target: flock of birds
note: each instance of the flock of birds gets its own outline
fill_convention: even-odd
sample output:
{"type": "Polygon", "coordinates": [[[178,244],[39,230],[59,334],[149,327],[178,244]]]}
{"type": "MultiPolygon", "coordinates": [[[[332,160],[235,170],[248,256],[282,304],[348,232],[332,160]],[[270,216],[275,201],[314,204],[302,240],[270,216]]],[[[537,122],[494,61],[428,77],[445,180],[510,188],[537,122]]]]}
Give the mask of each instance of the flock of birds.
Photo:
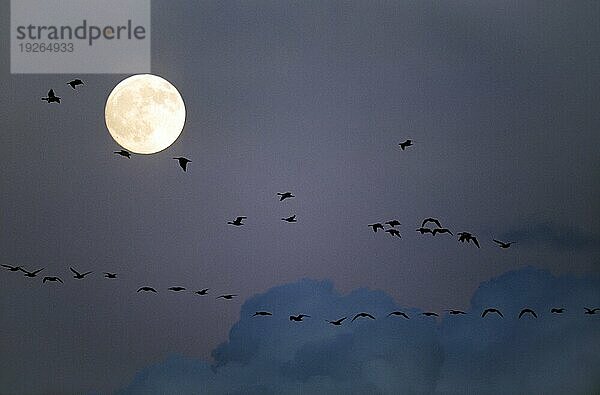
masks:
{"type": "MultiPolygon", "coordinates": [[[[424,219],[416,230],[420,235],[430,234],[434,237],[438,234],[447,234],[454,236],[453,232],[448,228],[443,226],[438,219],[429,217],[424,219]]],[[[396,218],[385,222],[378,222],[367,225],[376,233],[381,230],[393,237],[402,237],[397,227],[402,225],[396,218]]],[[[25,277],[35,278],[44,268],[33,271],[29,271],[20,266],[14,266],[3,264],[1,266],[12,272],[23,271],[25,277]]],[[[473,243],[479,249],[480,243],[476,236],[467,231],[457,232],[459,242],[473,243]]],[[[48,103],[61,103],[61,97],[56,96],[54,90],[50,89],[46,97],[41,98],[48,103]]],[[[82,280],[93,272],[80,272],[70,266],[74,279],[82,280]]],[[[244,225],[245,216],[237,216],[226,224],[238,227],[244,225]]],[[[184,157],[174,157],[183,171],[187,171],[187,165],[192,161],[184,157]]],[[[526,315],[537,318],[537,314],[532,308],[523,308],[518,315],[519,319],[526,315]]],[[[361,312],[353,316],[351,322],[361,318],[375,320],[375,316],[366,312],[361,312]]],[[[487,308],[482,312],[481,317],[485,317],[489,314],[495,314],[503,318],[503,313],[495,308],[487,308]]],[[[306,318],[312,317],[306,314],[289,315],[289,320],[295,322],[301,322],[306,318]]],[[[501,249],[510,248],[515,241],[508,242],[492,239],[501,249]]],[[[295,198],[293,194],[289,192],[278,192],[279,201],[295,198]]],[[[336,320],[324,320],[334,326],[340,326],[349,317],[345,316],[336,320]]],[[[42,282],[64,282],[59,276],[44,276],[42,282]]],[[[153,286],[141,286],[136,292],[142,292],[159,293],[153,286]]],[[[414,145],[414,141],[410,139],[398,144],[402,151],[414,145]]],[[[400,311],[389,312],[388,317],[396,316],[411,319],[407,313],[400,311]]],[[[73,89],[85,83],[80,79],[75,79],[66,83],[73,89]]],[[[122,149],[113,153],[129,159],[133,153],[122,149]]],[[[220,294],[216,299],[230,300],[238,296],[237,294],[220,294]]],[[[264,317],[274,315],[268,311],[256,311],[252,317],[264,317]]],[[[468,313],[460,310],[449,309],[444,311],[451,315],[464,315],[468,313]]],[[[584,315],[596,315],[600,308],[585,308],[584,315]]],[[[187,288],[180,286],[172,286],[167,289],[172,292],[184,292],[187,288]]],[[[561,314],[565,312],[565,308],[554,307],[549,310],[551,314],[561,314]]],[[[280,220],[290,223],[298,222],[295,214],[280,220]]],[[[108,279],[117,279],[117,273],[104,272],[104,277],[108,279]]],[[[194,292],[202,297],[208,295],[209,287],[194,292]]],[[[432,317],[440,317],[436,312],[422,312],[421,316],[432,317]]]]}

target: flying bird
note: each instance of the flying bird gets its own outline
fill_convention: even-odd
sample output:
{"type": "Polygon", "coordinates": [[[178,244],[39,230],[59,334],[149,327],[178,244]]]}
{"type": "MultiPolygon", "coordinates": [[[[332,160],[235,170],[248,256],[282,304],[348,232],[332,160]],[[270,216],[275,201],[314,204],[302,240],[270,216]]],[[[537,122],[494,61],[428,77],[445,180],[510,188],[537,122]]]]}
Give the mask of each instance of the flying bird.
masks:
{"type": "Polygon", "coordinates": [[[484,310],[482,314],[482,317],[484,317],[489,313],[496,313],[502,317],[503,317],[503,315],[498,309],[492,308],[488,308],[484,310]]]}
{"type": "Polygon", "coordinates": [[[180,166],[183,170],[185,172],[187,168],[187,164],[192,161],[184,157],[176,157],[172,159],[178,160],[178,162],[180,166]]]}
{"type": "Polygon", "coordinates": [[[352,320],[351,320],[352,322],[358,318],[369,318],[375,320],[375,318],[374,316],[370,314],[365,312],[361,312],[361,313],[356,314],[352,320]]]}
{"type": "Polygon", "coordinates": [[[532,315],[533,317],[537,318],[537,314],[531,309],[527,308],[523,309],[522,309],[518,317],[519,318],[521,318],[524,314],[528,313],[532,315]]]}
{"type": "Polygon", "coordinates": [[[56,96],[52,88],[48,92],[48,93],[47,97],[43,98],[40,99],[43,100],[47,101],[47,103],[51,103],[53,102],[60,103],[61,98],[56,96]]]}
{"type": "Polygon", "coordinates": [[[437,225],[440,229],[442,227],[440,222],[438,219],[429,217],[431,218],[428,218],[424,219],[421,226],[423,227],[428,223],[433,223],[437,225]]]}
{"type": "Polygon", "coordinates": [[[454,234],[448,229],[446,228],[434,228],[432,231],[433,236],[435,236],[437,232],[438,233],[448,233],[452,235],[454,234]]]}
{"type": "Polygon", "coordinates": [[[432,233],[433,235],[433,231],[429,228],[421,227],[417,229],[416,230],[416,231],[421,233],[422,235],[426,233],[432,233]]]}
{"type": "Polygon", "coordinates": [[[398,225],[398,226],[402,224],[397,220],[391,220],[386,222],[384,222],[388,225],[392,227],[394,227],[398,225]]]}
{"type": "Polygon", "coordinates": [[[67,83],[69,85],[73,88],[71,89],[76,89],[76,86],[80,85],[84,85],[84,82],[80,79],[75,79],[67,83]]]}
{"type": "Polygon", "coordinates": [[[152,292],[157,293],[157,292],[154,288],[147,286],[143,286],[138,289],[137,292],[143,291],[148,292],[152,292]]]}
{"type": "Polygon", "coordinates": [[[272,316],[272,313],[265,311],[258,311],[254,313],[253,317],[256,316],[272,316]]]}
{"type": "Polygon", "coordinates": [[[451,315],[462,315],[466,314],[466,312],[458,310],[457,310],[447,309],[449,310],[445,310],[451,315]]]}
{"type": "Polygon", "coordinates": [[[209,289],[207,288],[205,289],[199,290],[195,292],[196,294],[201,295],[207,295],[209,289]]]}
{"type": "Polygon", "coordinates": [[[14,266],[3,264],[1,264],[1,266],[6,268],[7,270],[15,272],[17,271],[21,271],[22,269],[22,267],[20,266],[14,266]]]}
{"type": "Polygon", "coordinates": [[[310,317],[309,315],[301,314],[300,314],[296,316],[292,315],[290,315],[289,320],[292,321],[299,322],[304,320],[302,319],[306,317],[310,317]]]}
{"type": "Polygon", "coordinates": [[[226,223],[229,224],[236,226],[241,226],[245,224],[241,222],[248,217],[242,216],[238,216],[240,217],[235,217],[237,218],[233,221],[230,221],[226,223]]]}
{"type": "Polygon", "coordinates": [[[21,271],[25,272],[24,276],[29,277],[36,277],[37,273],[38,273],[45,269],[44,268],[36,270],[37,271],[31,272],[30,272],[26,270],[21,268],[21,271]]]}
{"type": "Polygon", "coordinates": [[[334,321],[332,321],[327,320],[325,321],[335,326],[340,326],[345,319],[347,319],[347,317],[344,317],[334,321]]]}
{"type": "Polygon", "coordinates": [[[407,139],[406,141],[399,143],[400,148],[403,150],[405,150],[405,148],[413,145],[413,141],[411,139],[407,139]]]}
{"type": "Polygon", "coordinates": [[[600,308],[596,308],[592,309],[585,307],[584,309],[586,310],[584,314],[588,315],[592,315],[596,314],[597,311],[600,311],[600,308]]]}
{"type": "Polygon", "coordinates": [[[280,196],[280,201],[282,201],[289,198],[294,198],[295,196],[290,192],[286,192],[282,193],[278,192],[277,195],[280,196]]]}
{"type": "Polygon", "coordinates": [[[119,151],[114,151],[114,154],[117,154],[124,157],[130,158],[131,156],[130,152],[126,150],[122,149],[119,151]]]}
{"type": "Polygon", "coordinates": [[[394,229],[387,229],[389,230],[385,230],[385,232],[390,234],[392,236],[396,236],[400,238],[401,238],[400,232],[398,230],[394,229]]]}
{"type": "Polygon", "coordinates": [[[282,218],[282,220],[290,223],[297,222],[296,217],[296,215],[292,215],[292,216],[286,218],[282,218]]]}
{"type": "Polygon", "coordinates": [[[552,308],[550,311],[551,313],[562,314],[565,310],[565,308],[552,308]]]}
{"type": "Polygon", "coordinates": [[[179,286],[175,286],[171,287],[167,289],[173,291],[177,292],[185,290],[186,288],[179,286]]]}
{"type": "Polygon", "coordinates": [[[409,317],[406,313],[399,311],[393,311],[388,314],[388,317],[393,315],[394,316],[401,316],[407,319],[409,319],[409,317]]]}
{"type": "Polygon", "coordinates": [[[504,242],[494,239],[493,240],[494,242],[498,244],[500,248],[505,249],[509,248],[511,245],[512,244],[517,243],[515,242],[504,242]]]}
{"type": "Polygon", "coordinates": [[[380,223],[374,223],[374,224],[367,225],[372,228],[374,232],[377,232],[377,229],[384,229],[383,225],[380,223]]]}
{"type": "Polygon", "coordinates": [[[112,279],[116,279],[117,275],[116,273],[104,272],[104,277],[107,278],[112,279]]]}
{"type": "Polygon", "coordinates": [[[477,238],[470,233],[468,232],[460,232],[458,233],[459,237],[459,241],[464,243],[465,241],[468,242],[473,241],[473,243],[478,247],[476,248],[480,248],[477,238]]]}
{"type": "Polygon", "coordinates": [[[430,317],[433,316],[438,317],[439,315],[437,313],[433,312],[423,312],[422,315],[430,317]]]}
{"type": "Polygon", "coordinates": [[[92,273],[92,271],[91,271],[84,273],[80,273],[71,267],[70,268],[70,269],[74,274],[73,278],[78,279],[82,279],[86,276],[92,273]]]}
{"type": "Polygon", "coordinates": [[[217,297],[217,299],[222,298],[227,299],[225,300],[230,300],[237,296],[236,294],[223,294],[225,295],[221,295],[217,297]]]}
{"type": "Polygon", "coordinates": [[[52,276],[48,276],[43,278],[43,283],[45,283],[47,281],[54,282],[58,282],[63,283],[63,281],[58,277],[52,276]]]}

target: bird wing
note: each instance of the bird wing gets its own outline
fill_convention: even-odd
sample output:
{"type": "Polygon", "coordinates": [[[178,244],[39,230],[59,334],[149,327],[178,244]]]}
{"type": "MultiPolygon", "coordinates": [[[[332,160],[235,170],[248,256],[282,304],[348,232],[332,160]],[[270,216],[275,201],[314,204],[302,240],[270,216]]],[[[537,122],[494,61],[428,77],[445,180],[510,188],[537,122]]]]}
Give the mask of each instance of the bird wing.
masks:
{"type": "Polygon", "coordinates": [[[55,97],[55,95],[53,89],[50,89],[48,92],[48,97],[55,97]]]}
{"type": "Polygon", "coordinates": [[[495,310],[496,314],[497,312],[502,318],[503,316],[503,315],[499,310],[495,310]]]}
{"type": "Polygon", "coordinates": [[[476,237],[471,237],[471,238],[476,246],[479,248],[480,248],[480,246],[476,237]]]}
{"type": "Polygon", "coordinates": [[[42,271],[43,269],[44,271],[44,268],[40,268],[42,269],[39,269],[31,273],[32,274],[36,274],[42,271]]]}
{"type": "Polygon", "coordinates": [[[482,317],[486,317],[484,316],[489,312],[491,311],[488,309],[487,309],[483,311],[482,316],[482,317]]]}
{"type": "Polygon", "coordinates": [[[360,314],[356,314],[352,320],[350,321],[352,322],[356,319],[362,315],[360,314]]]}
{"type": "Polygon", "coordinates": [[[13,267],[9,265],[3,264],[1,264],[1,266],[7,268],[12,269],[13,267]]]}
{"type": "Polygon", "coordinates": [[[63,280],[57,277],[56,279],[58,279],[56,280],[62,283],[65,283],[62,281],[63,280]]]}
{"type": "Polygon", "coordinates": [[[47,281],[49,281],[49,277],[44,277],[43,282],[44,283],[47,281]]]}
{"type": "Polygon", "coordinates": [[[90,272],[83,273],[82,276],[84,276],[88,275],[92,273],[92,271],[88,271],[90,272]]]}
{"type": "Polygon", "coordinates": [[[78,276],[81,276],[81,274],[71,267],[70,266],[70,270],[75,274],[78,276]]]}
{"type": "Polygon", "coordinates": [[[519,315],[518,317],[520,318],[528,311],[526,310],[522,310],[519,315]]]}

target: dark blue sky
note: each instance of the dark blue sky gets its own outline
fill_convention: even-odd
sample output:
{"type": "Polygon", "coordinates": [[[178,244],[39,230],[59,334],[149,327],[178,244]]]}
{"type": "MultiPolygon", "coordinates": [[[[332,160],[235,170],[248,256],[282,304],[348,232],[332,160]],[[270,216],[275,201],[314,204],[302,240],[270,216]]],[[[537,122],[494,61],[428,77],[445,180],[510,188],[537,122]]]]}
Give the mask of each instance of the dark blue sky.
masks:
{"type": "MultiPolygon", "coordinates": [[[[125,159],[112,154],[119,149],[106,130],[103,111],[107,95],[125,75],[80,75],[87,85],[72,93],[66,83],[72,75],[11,75],[9,67],[9,1],[0,2],[1,57],[0,62],[0,261],[64,277],[65,285],[47,284],[6,271],[0,272],[0,393],[76,393],[126,388],[136,372],[176,354],[207,361],[240,319],[243,303],[254,295],[307,278],[330,281],[341,296],[360,288],[382,290],[389,306],[413,306],[419,310],[468,309],[480,284],[504,273],[531,265],[558,276],[597,276],[600,239],[599,135],[600,5],[595,2],[366,2],[188,2],[152,1],[152,72],[171,81],[181,92],[187,107],[187,122],[179,141],[162,153],[125,159]],[[431,215],[455,232],[472,231],[481,241],[481,250],[449,236],[423,237],[413,230],[431,215]],[[231,302],[165,291],[171,285],[241,295],[231,302]],[[399,218],[402,239],[372,232],[366,224],[399,218]],[[63,98],[61,105],[48,105],[38,99],[53,87],[63,98]],[[72,280],[68,267],[95,271],[85,282],[72,280]],[[185,174],[171,158],[182,155],[193,160],[185,174]],[[514,247],[502,251],[490,239],[516,239],[514,247]],[[246,227],[234,228],[225,223],[239,215],[248,216],[246,227]],[[135,294],[140,285],[156,286],[158,295],[135,294]],[[297,197],[280,203],[274,193],[289,190],[297,197]],[[396,144],[410,137],[417,142],[404,152],[396,144]],[[119,272],[118,282],[101,278],[102,271],[119,272]],[[298,223],[286,224],[279,218],[297,213],[298,223]]],[[[303,306],[280,306],[283,315],[313,308],[308,298],[303,306]]],[[[591,291],[585,294],[598,306],[600,295],[591,291]]],[[[501,294],[508,299],[515,290],[507,285],[501,294]]],[[[528,288],[542,281],[533,276],[528,288]]],[[[576,325],[573,333],[588,333],[576,325]]]]}

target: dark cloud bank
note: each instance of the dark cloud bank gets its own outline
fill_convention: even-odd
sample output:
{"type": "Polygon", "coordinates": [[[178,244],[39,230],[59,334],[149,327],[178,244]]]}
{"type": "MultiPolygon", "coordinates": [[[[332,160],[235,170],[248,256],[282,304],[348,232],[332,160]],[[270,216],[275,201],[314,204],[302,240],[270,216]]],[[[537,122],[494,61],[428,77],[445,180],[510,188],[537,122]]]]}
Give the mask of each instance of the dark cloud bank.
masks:
{"type": "Polygon", "coordinates": [[[230,329],[229,340],[213,350],[214,362],[176,355],[139,371],[133,381],[118,394],[254,394],[377,394],[420,393],[461,394],[468,393],[491,394],[524,393],[562,394],[566,393],[591,394],[600,392],[600,316],[583,315],[583,307],[594,307],[600,305],[600,277],[554,276],[547,271],[530,267],[506,273],[481,284],[473,296],[466,316],[443,317],[439,322],[420,315],[421,310],[398,306],[385,292],[359,289],[345,295],[339,294],[330,281],[303,280],[275,287],[251,298],[242,307],[240,320],[230,329]],[[361,311],[372,312],[378,320],[346,320],[342,326],[334,327],[323,321],[352,315],[361,311]],[[485,307],[495,307],[504,312],[505,317],[489,316],[482,320],[481,313],[485,307]],[[538,311],[538,319],[516,317],[524,306],[538,311]],[[313,316],[300,323],[289,322],[288,315],[304,312],[313,316]],[[412,316],[410,320],[386,316],[390,311],[400,309],[412,316]],[[272,310],[273,317],[250,317],[257,310],[272,310]],[[567,308],[563,315],[552,315],[548,310],[559,306],[567,308]]]}

